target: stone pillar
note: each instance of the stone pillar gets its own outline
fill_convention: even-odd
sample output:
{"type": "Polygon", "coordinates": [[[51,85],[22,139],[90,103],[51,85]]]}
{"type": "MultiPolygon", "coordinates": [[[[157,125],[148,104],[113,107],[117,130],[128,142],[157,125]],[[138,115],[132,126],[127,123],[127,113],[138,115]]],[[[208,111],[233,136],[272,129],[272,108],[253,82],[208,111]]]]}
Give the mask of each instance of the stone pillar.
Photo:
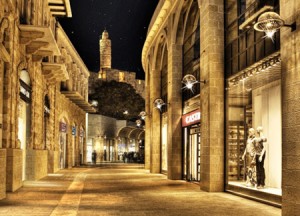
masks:
{"type": "Polygon", "coordinates": [[[181,85],[182,69],[182,46],[173,43],[169,46],[168,59],[168,100],[170,104],[168,106],[168,122],[167,126],[168,134],[167,139],[168,161],[168,179],[182,179],[182,129],[181,125],[182,107],[181,85]]]}
{"type": "Polygon", "coordinates": [[[200,10],[200,65],[200,79],[208,81],[204,85],[202,84],[200,100],[201,100],[201,166],[200,170],[201,174],[201,189],[212,192],[224,191],[224,116],[224,4],[223,0],[208,1],[202,0],[200,10]]]}
{"type": "Polygon", "coordinates": [[[0,149],[0,165],[1,163],[0,170],[0,200],[5,198],[6,196],[6,150],[4,149],[0,149]]]}
{"type": "Polygon", "coordinates": [[[290,24],[296,21],[297,25],[297,29],[291,33],[291,28],[281,28],[280,33],[281,50],[282,78],[282,144],[282,216],[300,215],[300,189],[299,185],[300,173],[300,148],[299,141],[300,119],[298,116],[300,112],[300,93],[299,89],[300,77],[299,71],[300,71],[299,59],[300,55],[300,30],[299,26],[300,20],[299,12],[300,6],[300,1],[292,1],[280,1],[280,14],[287,24],[290,24]]]}
{"type": "Polygon", "coordinates": [[[160,71],[156,70],[152,70],[151,72],[150,79],[150,86],[151,84],[150,92],[150,107],[152,107],[151,127],[150,152],[150,172],[153,173],[160,173],[161,169],[161,115],[160,110],[157,109],[153,107],[153,103],[155,99],[160,97],[161,79],[160,75],[160,71]]]}
{"type": "Polygon", "coordinates": [[[22,157],[22,150],[20,149],[15,149],[10,148],[6,149],[7,156],[6,167],[6,190],[12,192],[13,192],[22,187],[22,157]]]}
{"type": "Polygon", "coordinates": [[[146,91],[145,96],[145,110],[147,115],[145,119],[145,144],[144,148],[145,150],[144,155],[145,165],[145,169],[150,170],[150,154],[151,136],[151,115],[152,115],[150,107],[151,106],[150,95],[149,81],[150,79],[149,72],[149,68],[148,68],[146,73],[145,86],[146,84],[145,91],[146,91]]]}

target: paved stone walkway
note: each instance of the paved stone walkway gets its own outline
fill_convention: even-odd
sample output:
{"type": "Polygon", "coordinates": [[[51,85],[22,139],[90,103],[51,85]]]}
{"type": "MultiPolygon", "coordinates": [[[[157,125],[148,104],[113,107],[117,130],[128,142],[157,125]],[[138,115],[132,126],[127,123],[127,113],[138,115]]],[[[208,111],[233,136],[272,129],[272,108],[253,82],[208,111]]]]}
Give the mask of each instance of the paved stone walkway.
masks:
{"type": "Polygon", "coordinates": [[[55,174],[51,174],[39,181],[33,182],[26,181],[23,187],[14,193],[8,193],[6,199],[0,201],[0,215],[11,216],[26,215],[35,216],[50,215],[54,216],[73,215],[92,216],[90,215],[113,216],[162,216],[190,216],[224,216],[228,215],[233,216],[277,216],[281,215],[281,209],[263,204],[226,193],[209,193],[201,191],[198,185],[182,181],[175,181],[167,180],[165,175],[157,174],[150,174],[139,165],[127,164],[107,164],[94,167],[85,167],[62,170],[55,174]]]}

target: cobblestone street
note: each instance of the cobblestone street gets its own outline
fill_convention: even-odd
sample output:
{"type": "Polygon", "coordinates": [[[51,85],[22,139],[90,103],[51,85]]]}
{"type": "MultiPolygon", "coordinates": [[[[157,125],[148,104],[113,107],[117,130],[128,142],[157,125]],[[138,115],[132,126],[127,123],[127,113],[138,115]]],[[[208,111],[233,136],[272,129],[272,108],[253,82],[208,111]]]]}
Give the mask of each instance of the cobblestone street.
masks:
{"type": "Polygon", "coordinates": [[[233,215],[253,216],[257,215],[272,216],[281,215],[280,209],[226,193],[209,193],[199,190],[199,186],[195,184],[182,181],[175,181],[167,180],[165,175],[159,174],[149,174],[149,172],[143,169],[143,165],[131,164],[119,164],[103,164],[93,167],[74,168],[61,171],[55,174],[51,174],[39,181],[33,182],[26,181],[23,187],[14,193],[8,193],[6,199],[0,201],[0,215],[10,216],[23,215],[86,215],[128,215],[132,216],[155,215],[199,215],[203,216],[208,215],[233,215]]]}

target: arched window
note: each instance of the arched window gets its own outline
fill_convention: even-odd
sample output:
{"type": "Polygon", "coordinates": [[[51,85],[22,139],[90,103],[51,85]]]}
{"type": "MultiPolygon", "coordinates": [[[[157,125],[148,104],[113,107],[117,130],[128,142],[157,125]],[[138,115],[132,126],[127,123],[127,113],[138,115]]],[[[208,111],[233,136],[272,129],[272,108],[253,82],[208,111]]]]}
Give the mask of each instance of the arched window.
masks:
{"type": "MultiPolygon", "coordinates": [[[[182,52],[183,58],[183,77],[188,74],[193,75],[199,82],[200,78],[200,71],[199,67],[200,59],[200,31],[199,10],[197,1],[194,1],[189,12],[188,17],[186,22],[186,26],[184,35],[184,39],[182,52]]],[[[194,85],[192,91],[188,89],[184,89],[182,94],[184,102],[191,98],[199,94],[200,92],[200,85],[194,85]]]]}
{"type": "Polygon", "coordinates": [[[43,133],[44,141],[44,149],[47,149],[47,132],[49,123],[50,113],[50,102],[48,96],[46,95],[44,99],[44,129],[43,131],[44,135],[43,133]]]}

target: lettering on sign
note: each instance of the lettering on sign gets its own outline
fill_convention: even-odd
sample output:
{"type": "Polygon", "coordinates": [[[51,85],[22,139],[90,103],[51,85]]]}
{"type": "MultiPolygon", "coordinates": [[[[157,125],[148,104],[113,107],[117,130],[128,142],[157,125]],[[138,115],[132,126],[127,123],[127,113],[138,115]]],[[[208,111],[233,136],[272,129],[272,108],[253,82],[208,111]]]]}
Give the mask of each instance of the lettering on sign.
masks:
{"type": "Polygon", "coordinates": [[[197,111],[194,111],[190,113],[186,114],[183,116],[182,117],[182,125],[183,127],[187,126],[200,122],[201,114],[199,110],[195,110],[197,111]]]}

